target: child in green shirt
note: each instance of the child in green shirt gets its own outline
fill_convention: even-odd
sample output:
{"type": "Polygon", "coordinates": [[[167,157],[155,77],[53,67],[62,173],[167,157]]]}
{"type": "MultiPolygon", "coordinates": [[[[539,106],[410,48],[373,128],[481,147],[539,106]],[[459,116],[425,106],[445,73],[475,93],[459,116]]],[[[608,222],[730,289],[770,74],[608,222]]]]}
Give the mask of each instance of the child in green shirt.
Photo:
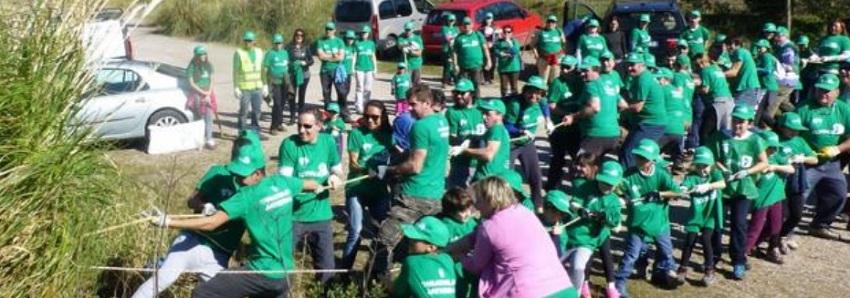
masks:
{"type": "Polygon", "coordinates": [[[552,190],[545,195],[544,200],[545,201],[542,215],[540,217],[541,222],[548,231],[557,251],[558,255],[562,260],[567,247],[567,243],[566,222],[573,216],[570,210],[570,199],[567,194],[559,190],[552,190]]]}
{"type": "Polygon", "coordinates": [[[761,136],[765,141],[767,146],[766,153],[768,157],[768,166],[761,174],[756,184],[759,195],[753,202],[754,211],[750,220],[747,238],[746,253],[751,254],[761,240],[767,240],[769,244],[767,260],[779,264],[784,262],[782,255],[779,250],[781,243],[781,238],[780,234],[783,221],[783,206],[782,201],[786,199],[784,175],[789,175],[795,173],[795,168],[788,164],[788,157],[781,152],[781,144],[777,135],[771,131],[762,131],[761,136]],[[763,229],[767,223],[767,230],[763,229]]]}
{"type": "Polygon", "coordinates": [[[402,232],[409,240],[408,256],[404,260],[400,274],[393,283],[392,292],[393,297],[436,297],[455,298],[456,284],[455,264],[448,254],[438,251],[449,243],[450,235],[449,231],[445,224],[435,217],[425,216],[413,224],[403,224],[401,228],[402,232]]]}
{"type": "Polygon", "coordinates": [[[785,238],[780,248],[780,252],[787,253],[789,249],[797,249],[798,245],[794,239],[794,234],[795,230],[802,218],[805,200],[804,194],[808,184],[805,173],[807,166],[816,166],[819,161],[814,151],[802,137],[798,135],[800,131],[807,130],[802,124],[801,118],[799,114],[792,112],[786,112],[779,118],[776,131],[779,136],[782,147],[782,153],[790,158],[790,162],[795,168],[795,173],[786,178],[786,203],[788,216],[785,219],[780,235],[785,238]]]}
{"type": "Polygon", "coordinates": [[[343,151],[343,140],[342,135],[346,130],[346,126],[344,121],[339,117],[340,109],[339,104],[332,102],[327,104],[326,111],[327,115],[328,115],[324,121],[324,128],[322,132],[330,134],[334,139],[336,143],[338,154],[341,158],[343,151]]]}
{"type": "Polygon", "coordinates": [[[407,101],[407,93],[410,88],[412,88],[412,83],[410,75],[406,71],[407,65],[403,62],[399,62],[397,68],[397,73],[393,77],[391,83],[391,91],[396,100],[395,106],[396,116],[409,110],[409,105],[407,101]]]}
{"type": "MultiPolygon", "coordinates": [[[[449,243],[452,243],[472,233],[478,225],[478,220],[473,217],[473,200],[469,193],[463,188],[455,187],[448,190],[444,195],[441,202],[442,210],[438,216],[448,229],[449,233],[449,243]]],[[[478,297],[478,276],[464,270],[460,262],[456,262],[455,267],[457,276],[456,291],[457,297],[478,297]]]]}

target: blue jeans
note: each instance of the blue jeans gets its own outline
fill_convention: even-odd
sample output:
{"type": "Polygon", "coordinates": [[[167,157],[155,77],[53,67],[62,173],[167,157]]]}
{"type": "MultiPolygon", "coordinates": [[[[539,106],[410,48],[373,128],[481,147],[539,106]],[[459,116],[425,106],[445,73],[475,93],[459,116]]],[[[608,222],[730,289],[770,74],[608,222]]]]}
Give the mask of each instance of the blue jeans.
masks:
{"type": "Polygon", "coordinates": [[[368,208],[370,216],[378,223],[382,222],[387,218],[390,207],[389,194],[384,197],[380,197],[368,198],[363,196],[359,196],[353,192],[348,192],[346,199],[346,207],[349,217],[347,228],[348,235],[343,249],[342,264],[343,268],[350,269],[354,264],[361,241],[361,233],[363,228],[364,216],[364,207],[368,208]],[[361,202],[362,197],[366,203],[361,202]]]}
{"type": "MultiPolygon", "coordinates": [[[[752,200],[742,196],[736,196],[722,202],[729,208],[729,220],[730,224],[729,231],[730,235],[729,250],[729,254],[732,265],[745,265],[747,261],[746,243],[749,224],[747,217],[749,215],[752,204],[752,200]]],[[[719,252],[721,248],[716,248],[719,252]]]]}
{"type": "Polygon", "coordinates": [[[735,94],[734,93],[735,105],[744,104],[749,104],[755,111],[758,106],[760,102],[761,97],[760,95],[762,94],[759,89],[752,89],[750,90],[742,91],[735,94]]]}
{"type": "MultiPolygon", "coordinates": [[[[621,262],[615,276],[616,282],[618,288],[624,287],[626,280],[631,276],[634,266],[638,262],[648,264],[648,246],[643,240],[644,236],[629,232],[625,238],[626,244],[621,262]]],[[[672,254],[673,248],[669,229],[654,238],[656,249],[654,260],[653,274],[666,274],[670,271],[675,270],[677,266],[672,254]]]]}
{"type": "Polygon", "coordinates": [[[815,167],[808,168],[805,173],[808,187],[805,191],[804,196],[808,202],[816,204],[816,213],[811,222],[810,228],[828,228],[834,220],[837,215],[842,211],[846,199],[847,189],[847,184],[838,159],[815,167]]]}
{"type": "Polygon", "coordinates": [[[626,139],[622,148],[620,159],[625,169],[635,166],[635,159],[631,151],[638,146],[639,142],[644,139],[650,139],[656,142],[658,142],[665,132],[666,128],[664,125],[638,124],[634,130],[630,131],[626,139]]]}
{"type": "Polygon", "coordinates": [[[258,88],[253,90],[242,90],[242,95],[240,99],[239,114],[237,126],[240,131],[246,128],[249,113],[250,113],[251,123],[251,128],[259,132],[260,115],[263,101],[262,96],[262,91],[258,88]]]}

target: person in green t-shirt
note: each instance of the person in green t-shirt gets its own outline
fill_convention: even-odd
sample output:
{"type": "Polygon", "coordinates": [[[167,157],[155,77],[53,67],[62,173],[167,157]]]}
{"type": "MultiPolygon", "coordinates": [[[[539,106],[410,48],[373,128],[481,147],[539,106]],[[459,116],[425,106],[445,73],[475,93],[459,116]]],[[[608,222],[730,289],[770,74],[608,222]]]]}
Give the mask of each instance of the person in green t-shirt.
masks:
{"type": "MultiPolygon", "coordinates": [[[[263,66],[265,70],[272,99],[272,119],[269,131],[270,135],[275,135],[279,132],[283,132],[283,107],[286,99],[289,105],[294,105],[294,91],[290,84],[289,67],[290,59],[288,53],[284,48],[283,41],[283,36],[280,34],[275,34],[272,39],[273,47],[266,52],[264,56],[263,66]]],[[[296,116],[291,113],[290,117],[296,116]]]]}
{"type": "Polygon", "coordinates": [[[657,142],[662,137],[666,130],[667,116],[665,97],[663,90],[653,75],[648,69],[643,56],[639,53],[633,52],[628,54],[626,60],[629,70],[629,74],[632,78],[629,88],[629,94],[628,107],[623,112],[632,114],[635,122],[623,144],[620,160],[626,169],[634,166],[634,157],[630,153],[642,139],[649,139],[657,142]]]}
{"type": "Polygon", "coordinates": [[[727,44],[726,45],[727,36],[723,34],[717,34],[710,48],[709,53],[709,57],[714,61],[724,70],[728,70],[731,66],[731,61],[727,44]]]}
{"type": "Polygon", "coordinates": [[[699,129],[699,133],[700,143],[704,144],[707,139],[718,130],[727,130],[731,129],[731,112],[734,107],[734,102],[724,72],[718,64],[704,56],[697,59],[696,63],[701,81],[697,88],[701,95],[702,102],[705,106],[699,129]]]}
{"type": "Polygon", "coordinates": [[[477,163],[477,167],[474,175],[472,179],[473,182],[488,176],[494,175],[511,169],[510,158],[510,139],[509,134],[503,123],[503,116],[505,113],[505,106],[501,99],[496,98],[481,99],[478,103],[478,107],[483,115],[484,124],[487,130],[480,139],[483,148],[470,148],[462,146],[456,146],[451,148],[450,155],[463,155],[476,159],[477,163]]]}
{"type": "Polygon", "coordinates": [[[647,255],[640,255],[646,241],[650,239],[655,243],[657,251],[652,276],[652,280],[663,285],[672,285],[670,277],[675,275],[674,271],[677,267],[672,255],[672,245],[670,236],[669,201],[682,197],[680,187],[673,179],[672,175],[657,163],[661,160],[657,143],[648,139],[644,139],[629,153],[636,156],[636,166],[627,170],[624,175],[624,179],[619,188],[625,197],[627,209],[625,225],[628,229],[624,254],[616,275],[616,286],[622,296],[629,296],[626,287],[626,282],[629,277],[636,262],[639,262],[638,275],[645,275],[646,271],[645,267],[647,255]]]}
{"type": "Polygon", "coordinates": [[[542,77],[547,84],[557,77],[557,66],[559,63],[560,55],[564,53],[564,48],[566,44],[566,38],[561,28],[558,28],[556,15],[548,15],[545,26],[537,31],[531,42],[532,48],[532,52],[536,61],[537,69],[537,74],[542,77]]]}
{"type": "Polygon", "coordinates": [[[513,36],[513,26],[507,25],[502,28],[502,34],[499,34],[499,38],[494,44],[493,49],[494,59],[496,59],[500,82],[500,89],[502,97],[512,94],[518,94],[518,85],[519,75],[522,68],[521,53],[521,45],[513,36]]]}
{"type": "MultiPolygon", "coordinates": [[[[578,61],[574,56],[566,55],[561,58],[560,64],[561,70],[560,76],[549,83],[547,98],[549,104],[551,121],[560,123],[567,114],[575,112],[578,108],[577,97],[575,93],[576,81],[582,82],[577,70],[578,61]]],[[[567,156],[575,156],[579,149],[579,143],[574,141],[581,138],[578,126],[561,125],[556,129],[548,132],[548,138],[551,151],[550,165],[547,177],[547,183],[543,186],[547,190],[559,188],[562,183],[564,168],[567,164],[567,156]]]]}
{"type": "Polygon", "coordinates": [[[455,267],[452,257],[446,253],[439,251],[449,243],[449,229],[438,219],[431,216],[424,216],[414,224],[404,224],[401,228],[403,235],[410,240],[408,250],[409,254],[405,259],[402,265],[401,272],[393,283],[391,292],[393,297],[436,297],[452,298],[456,297],[456,289],[457,277],[455,271],[455,267]]]}
{"type": "Polygon", "coordinates": [[[710,38],[710,31],[700,24],[701,20],[701,12],[697,10],[693,10],[688,13],[687,21],[688,19],[688,26],[681,34],[679,38],[687,43],[690,49],[690,57],[697,57],[706,53],[705,49],[709,42],[710,38]]]}
{"type": "Polygon", "coordinates": [[[395,114],[399,115],[408,111],[409,109],[409,104],[407,100],[407,94],[413,85],[410,75],[407,71],[407,64],[404,62],[399,62],[397,66],[397,71],[391,80],[391,92],[395,99],[395,114]]]}
{"type": "Polygon", "coordinates": [[[805,140],[798,135],[800,131],[807,130],[803,125],[799,114],[792,112],[786,112],[780,117],[776,127],[776,131],[778,135],[782,150],[782,154],[789,157],[789,161],[795,168],[795,173],[786,177],[786,187],[787,205],[788,214],[784,221],[780,236],[784,238],[780,247],[780,251],[787,255],[789,249],[798,249],[798,244],[795,240],[795,235],[794,231],[802,218],[805,199],[803,195],[807,187],[806,172],[807,167],[815,167],[818,163],[818,159],[816,154],[805,140]]]}
{"type": "Polygon", "coordinates": [[[567,223],[575,216],[571,210],[570,205],[571,198],[567,194],[560,190],[551,190],[545,194],[543,211],[538,217],[541,223],[546,229],[556,249],[557,255],[559,259],[564,260],[568,245],[567,223]]]}
{"type": "Polygon", "coordinates": [[[697,147],[694,153],[693,169],[682,179],[682,188],[690,195],[690,205],[688,211],[688,217],[685,227],[686,236],[683,244],[680,262],[681,265],[677,271],[677,280],[681,285],[685,282],[691,255],[697,241],[697,236],[700,236],[703,250],[704,262],[703,260],[704,275],[702,281],[707,287],[716,281],[715,264],[720,258],[723,223],[723,207],[720,192],[726,185],[723,175],[718,169],[714,168],[715,160],[711,150],[706,147],[697,147]]]}
{"type": "Polygon", "coordinates": [[[753,201],[753,209],[748,232],[746,250],[747,254],[752,254],[761,241],[768,241],[767,260],[779,264],[784,263],[784,259],[780,251],[781,243],[781,230],[783,222],[783,202],[786,198],[786,192],[785,177],[795,172],[794,166],[790,164],[789,157],[785,155],[781,149],[781,144],[775,132],[765,130],[760,133],[767,145],[768,167],[762,172],[757,184],[759,195],[757,199],[753,201]]]}
{"type": "Polygon", "coordinates": [[[752,201],[758,197],[756,182],[759,175],[768,165],[764,141],[761,137],[751,132],[752,122],[755,116],[755,112],[749,104],[735,105],[732,114],[733,122],[732,131],[718,131],[706,142],[716,158],[716,165],[726,176],[727,187],[723,191],[724,204],[729,206],[730,212],[730,257],[733,267],[733,278],[740,280],[744,278],[746,269],[747,257],[745,249],[748,225],[747,217],[750,212],[752,201]]]}
{"type": "Polygon", "coordinates": [[[531,76],[523,88],[521,94],[504,98],[506,109],[504,120],[505,125],[511,137],[512,149],[509,163],[513,166],[514,160],[519,159],[523,175],[528,178],[537,211],[542,210],[542,176],[540,168],[540,160],[537,149],[534,143],[540,122],[545,122],[547,131],[551,131],[554,126],[550,120],[549,107],[544,96],[548,88],[545,83],[544,79],[539,76],[531,76]]]}
{"type": "Polygon", "coordinates": [[[599,34],[599,21],[595,19],[592,19],[587,22],[587,33],[582,35],[579,39],[576,55],[579,61],[583,61],[585,57],[593,57],[598,59],[603,52],[608,50],[605,37],[599,34]]]}
{"type": "MultiPolygon", "coordinates": [[[[453,243],[474,232],[480,222],[473,215],[473,210],[472,206],[474,201],[470,194],[464,189],[456,187],[447,190],[441,201],[442,209],[441,213],[437,217],[447,226],[449,233],[449,237],[448,246],[453,243]]],[[[456,290],[456,297],[467,298],[478,297],[478,276],[464,269],[461,262],[455,262],[455,268],[457,277],[456,290]]]]}
{"type": "Polygon", "coordinates": [[[486,41],[483,35],[478,31],[473,30],[472,20],[468,17],[464,17],[461,29],[461,33],[455,37],[453,44],[454,56],[453,54],[454,68],[458,77],[466,78],[470,80],[474,83],[475,91],[475,97],[480,99],[480,87],[482,83],[483,76],[482,70],[489,70],[492,66],[490,52],[486,47],[486,41]]]}
{"type": "Polygon", "coordinates": [[[667,113],[667,118],[666,131],[658,143],[663,152],[667,152],[671,157],[673,161],[673,169],[674,173],[680,173],[684,171],[684,144],[686,129],[685,125],[686,119],[685,115],[690,114],[690,110],[686,110],[685,105],[686,100],[683,89],[672,85],[673,73],[669,68],[660,68],[656,76],[658,81],[662,88],[665,98],[665,109],[667,113]]]}
{"type": "Polygon", "coordinates": [[[448,89],[448,85],[452,84],[455,80],[454,57],[454,51],[453,47],[455,38],[459,35],[459,29],[456,23],[456,17],[454,13],[448,12],[443,15],[445,23],[441,28],[441,40],[442,46],[441,50],[443,66],[441,81],[442,83],[442,89],[448,89]]]}
{"type": "Polygon", "coordinates": [[[190,87],[188,93],[186,107],[194,113],[196,118],[200,118],[204,119],[205,127],[205,148],[211,150],[215,148],[215,141],[212,136],[213,128],[213,120],[217,111],[217,102],[216,97],[211,87],[213,80],[212,76],[214,72],[213,64],[209,62],[206,48],[200,45],[195,47],[193,51],[194,55],[186,70],[186,74],[190,87]]]}
{"type": "MultiPolygon", "coordinates": [[[[321,113],[318,109],[310,109],[300,115],[298,121],[298,134],[288,137],[282,141],[279,150],[279,173],[284,176],[296,177],[300,179],[310,179],[322,184],[327,183],[332,189],[342,184],[341,176],[343,176],[340,156],[337,151],[336,143],[331,135],[320,132],[322,128],[321,113]]],[[[333,254],[333,232],[331,224],[333,217],[329,191],[325,190],[317,193],[302,193],[294,197],[293,212],[293,238],[296,246],[308,237],[316,236],[317,240],[311,244],[312,258],[318,269],[335,269],[335,258],[333,254]]],[[[333,277],[333,273],[323,273],[318,275],[323,283],[327,283],[333,277]]]]}
{"type": "Polygon", "coordinates": [[[407,63],[413,84],[417,85],[421,83],[421,69],[423,62],[422,56],[424,48],[424,43],[420,35],[415,33],[413,30],[415,26],[414,21],[409,21],[404,24],[404,31],[398,38],[398,45],[399,51],[403,54],[400,61],[407,63]]]}
{"type": "MultiPolygon", "coordinates": [[[[241,186],[236,193],[207,212],[208,216],[192,219],[173,219],[155,209],[148,213],[151,223],[157,227],[182,229],[207,232],[217,231],[222,227],[236,223],[244,224],[251,239],[251,245],[245,266],[231,269],[237,271],[252,270],[261,272],[255,275],[233,274],[226,274],[229,269],[195,288],[193,294],[202,297],[221,295],[228,297],[242,297],[262,294],[285,295],[288,286],[286,281],[287,271],[295,269],[293,255],[291,234],[293,197],[303,191],[313,191],[320,186],[314,181],[276,175],[265,176],[264,158],[256,154],[256,149],[244,145],[238,151],[238,157],[229,163],[227,169],[233,176],[233,180],[241,186]]],[[[239,243],[242,233],[231,236],[232,242],[239,243]]],[[[227,257],[219,261],[227,263],[227,257]]]]}
{"type": "Polygon", "coordinates": [[[334,139],[337,150],[338,156],[343,156],[343,134],[348,131],[345,122],[340,118],[339,114],[340,110],[338,104],[334,103],[329,103],[325,111],[326,117],[323,122],[323,128],[321,132],[331,135],[334,139]]]}
{"type": "MultiPolygon", "coordinates": [[[[585,83],[583,90],[577,101],[579,107],[576,112],[566,115],[561,123],[567,125],[578,124],[580,129],[581,141],[579,145],[580,152],[592,152],[602,155],[614,152],[619,141],[620,133],[618,110],[626,105],[619,92],[621,84],[615,71],[610,70],[608,75],[602,77],[600,61],[593,57],[587,57],[579,67],[581,73],[585,83]]],[[[613,55],[606,51],[602,55],[606,57],[606,61],[613,61],[613,55]]]]}
{"type": "MultiPolygon", "coordinates": [[[[454,100],[454,105],[446,109],[445,116],[448,122],[449,128],[449,141],[451,145],[478,148],[487,129],[484,124],[482,112],[478,108],[474,97],[474,85],[470,80],[463,78],[458,80],[455,88],[452,92],[452,97],[454,100]]],[[[471,177],[471,173],[476,166],[478,160],[467,155],[463,155],[458,151],[456,152],[450,152],[450,172],[447,182],[449,187],[457,186],[464,187],[468,187],[471,177]]]]}
{"type": "Polygon", "coordinates": [[[753,109],[757,109],[759,101],[762,87],[759,81],[755,61],[751,53],[744,45],[741,37],[736,37],[731,39],[727,39],[726,43],[729,48],[732,65],[730,69],[725,71],[726,78],[730,79],[730,86],[735,98],[735,105],[746,104],[750,105],[753,109]]]}
{"type": "Polygon", "coordinates": [[[641,14],[639,17],[639,21],[638,25],[632,31],[630,37],[630,51],[636,52],[649,53],[650,44],[652,40],[648,29],[650,21],[650,17],[649,14],[641,14]]]}
{"type": "Polygon", "coordinates": [[[350,82],[347,71],[342,62],[347,58],[348,47],[344,41],[336,35],[336,25],[332,21],[325,24],[325,30],[326,34],[315,42],[315,53],[321,63],[319,74],[324,105],[326,105],[332,101],[332,88],[336,91],[337,101],[341,109],[341,114],[346,123],[349,118],[347,102],[347,97],[349,92],[350,82]]]}
{"type": "Polygon", "coordinates": [[[822,73],[838,74],[841,62],[850,59],[850,37],[848,37],[846,27],[843,22],[837,20],[829,24],[827,30],[829,35],[821,39],[817,48],[816,54],[808,58],[808,63],[821,63],[819,70],[822,73]]]}
{"type": "Polygon", "coordinates": [[[360,38],[355,44],[356,55],[354,57],[355,91],[355,110],[360,114],[364,113],[363,105],[371,100],[371,94],[373,82],[375,78],[377,62],[376,53],[376,46],[370,35],[371,33],[371,27],[368,25],[364,25],[360,33],[360,38]]]}
{"type": "Polygon", "coordinates": [[[771,112],[771,107],[778,106],[779,81],[776,74],[779,67],[783,67],[774,55],[770,52],[771,48],[771,43],[763,39],[758,41],[753,45],[756,51],[756,62],[757,72],[761,86],[763,87],[764,96],[760,101],[756,117],[756,125],[761,128],[773,127],[775,121],[774,117],[775,109],[771,112]]]}

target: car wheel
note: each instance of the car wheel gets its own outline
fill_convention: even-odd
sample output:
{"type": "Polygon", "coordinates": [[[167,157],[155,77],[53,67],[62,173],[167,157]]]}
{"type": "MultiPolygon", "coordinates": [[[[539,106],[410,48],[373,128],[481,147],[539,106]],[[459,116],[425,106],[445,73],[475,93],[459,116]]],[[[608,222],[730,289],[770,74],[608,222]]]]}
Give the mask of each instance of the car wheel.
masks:
{"type": "Polygon", "coordinates": [[[185,116],[178,112],[173,110],[162,110],[156,112],[149,118],[145,127],[145,140],[148,140],[150,136],[149,131],[147,127],[150,126],[166,127],[173,126],[179,124],[187,123],[188,121],[185,116]]]}

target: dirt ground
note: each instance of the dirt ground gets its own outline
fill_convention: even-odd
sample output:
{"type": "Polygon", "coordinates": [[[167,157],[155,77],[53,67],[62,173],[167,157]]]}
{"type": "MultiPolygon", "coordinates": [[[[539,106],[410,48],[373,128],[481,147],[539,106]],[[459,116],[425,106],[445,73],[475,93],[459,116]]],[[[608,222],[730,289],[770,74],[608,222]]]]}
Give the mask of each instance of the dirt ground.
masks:
{"type": "MultiPolygon", "coordinates": [[[[677,297],[847,297],[850,292],[850,284],[846,280],[850,273],[850,242],[831,241],[805,236],[805,224],[799,228],[803,237],[798,237],[800,249],[786,256],[784,265],[776,265],[757,258],[751,258],[752,269],[747,273],[746,281],[734,281],[729,278],[730,267],[727,254],[720,264],[722,275],[711,288],[703,288],[700,281],[702,274],[691,270],[687,284],[671,291],[655,288],[647,282],[634,280],[629,282],[630,293],[635,297],[661,297],[673,295],[677,297]]],[[[227,162],[230,149],[229,141],[219,141],[219,146],[214,150],[191,151],[157,156],[147,155],[139,143],[129,143],[121,149],[112,150],[109,154],[127,176],[143,181],[156,181],[171,166],[186,176],[180,180],[178,189],[186,193],[176,195],[172,206],[185,206],[183,201],[195,183],[211,164],[227,162]]],[[[184,67],[191,57],[191,50],[197,43],[193,41],[157,35],[150,28],[140,28],[132,33],[138,59],[157,61],[184,67]]],[[[218,95],[220,113],[225,132],[232,136],[235,132],[235,117],[238,105],[232,94],[232,83],[230,77],[233,47],[219,44],[206,44],[216,71],[214,87],[218,95]]],[[[338,256],[341,255],[341,245],[345,238],[344,219],[344,203],[341,193],[335,193],[333,197],[337,221],[334,225],[338,256]]],[[[282,139],[294,131],[294,127],[287,127],[287,132],[264,141],[263,146],[268,157],[270,170],[276,170],[277,149],[282,139]]],[[[373,90],[373,97],[390,102],[389,74],[379,74],[373,90]]],[[[308,102],[317,104],[322,101],[317,76],[315,76],[308,90],[308,102]]],[[[672,209],[673,222],[683,223],[682,212],[686,210],[686,202],[682,202],[672,209]]],[[[674,257],[679,258],[683,233],[675,227],[673,233],[675,250],[674,257]]],[[[604,283],[600,263],[596,259],[592,279],[598,286],[604,283]]],[[[616,234],[614,243],[615,259],[619,260],[623,234],[616,234]]],[[[483,95],[498,95],[497,86],[488,86],[483,89],[483,95]]],[[[844,239],[850,239],[850,234],[843,229],[845,223],[836,223],[836,231],[840,231],[844,239]]],[[[692,259],[692,266],[703,260],[698,247],[692,259]]],[[[367,255],[362,249],[358,263],[361,267],[367,255]]],[[[436,87],[436,78],[426,76],[425,80],[436,87]]],[[[541,150],[548,152],[547,143],[538,141],[541,150]]],[[[267,118],[262,125],[266,129],[269,123],[267,118]]],[[[264,112],[269,112],[268,106],[264,106],[264,112]]]]}

